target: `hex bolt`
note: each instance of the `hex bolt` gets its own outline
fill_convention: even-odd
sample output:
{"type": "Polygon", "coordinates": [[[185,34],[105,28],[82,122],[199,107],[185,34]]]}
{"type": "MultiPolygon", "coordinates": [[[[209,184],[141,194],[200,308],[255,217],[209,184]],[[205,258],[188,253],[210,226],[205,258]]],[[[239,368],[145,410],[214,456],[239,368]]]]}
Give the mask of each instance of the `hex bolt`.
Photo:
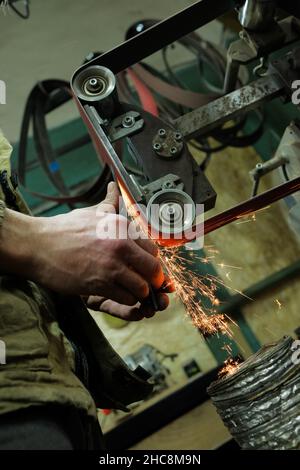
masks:
{"type": "Polygon", "coordinates": [[[258,163],[257,165],[256,163],[256,170],[261,171],[263,168],[263,164],[262,163],[258,163]]]}
{"type": "Polygon", "coordinates": [[[97,79],[95,78],[91,78],[89,81],[89,85],[93,87],[95,87],[98,83],[97,79]]]}
{"type": "Polygon", "coordinates": [[[160,130],[159,128],[158,135],[161,137],[165,137],[166,135],[166,130],[162,128],[160,130]]]}
{"type": "Polygon", "coordinates": [[[86,81],[84,86],[87,92],[92,93],[99,93],[103,90],[104,86],[104,84],[101,80],[96,77],[92,77],[86,81]]]}
{"type": "Polygon", "coordinates": [[[154,143],[153,148],[156,152],[157,151],[161,149],[161,144],[158,143],[154,143]]]}
{"type": "Polygon", "coordinates": [[[178,151],[177,147],[173,146],[175,147],[173,147],[170,149],[170,153],[173,155],[177,153],[178,151]]]}
{"type": "Polygon", "coordinates": [[[162,188],[165,189],[170,189],[174,187],[174,183],[171,181],[167,181],[163,183],[162,188]]]}
{"type": "Polygon", "coordinates": [[[123,127],[127,127],[125,128],[132,127],[135,123],[135,118],[132,116],[127,116],[123,119],[122,123],[123,127]]]}
{"type": "Polygon", "coordinates": [[[175,140],[178,141],[182,140],[182,134],[180,132],[176,132],[175,135],[175,140]]]}

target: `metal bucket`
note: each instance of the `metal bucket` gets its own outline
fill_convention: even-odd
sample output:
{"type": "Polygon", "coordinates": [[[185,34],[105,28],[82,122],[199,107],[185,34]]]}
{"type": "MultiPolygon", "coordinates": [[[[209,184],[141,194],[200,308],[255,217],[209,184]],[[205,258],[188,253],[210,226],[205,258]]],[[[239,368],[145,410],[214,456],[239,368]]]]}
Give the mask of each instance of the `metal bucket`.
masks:
{"type": "Polygon", "coordinates": [[[300,363],[294,350],[296,342],[290,337],[285,337],[278,342],[267,345],[236,368],[232,374],[213,382],[207,390],[221,418],[233,437],[243,449],[270,449],[277,450],[300,449],[300,363]]]}

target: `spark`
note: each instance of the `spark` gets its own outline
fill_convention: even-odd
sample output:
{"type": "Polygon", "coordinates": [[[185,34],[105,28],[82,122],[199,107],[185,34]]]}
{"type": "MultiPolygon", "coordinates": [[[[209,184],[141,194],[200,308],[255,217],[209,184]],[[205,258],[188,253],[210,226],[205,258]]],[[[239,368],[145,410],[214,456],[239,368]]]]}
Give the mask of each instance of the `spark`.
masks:
{"type": "Polygon", "coordinates": [[[194,326],[200,330],[205,335],[211,335],[220,333],[232,337],[232,333],[229,324],[229,318],[225,315],[217,312],[217,308],[220,304],[220,300],[216,297],[219,280],[214,276],[210,274],[203,275],[199,274],[195,274],[189,266],[191,261],[181,256],[177,249],[171,248],[163,248],[160,252],[160,256],[168,276],[172,279],[176,293],[183,303],[185,307],[187,316],[190,318],[194,326]],[[202,296],[202,300],[198,297],[202,296]],[[204,299],[206,305],[204,306],[204,299]]]}
{"type": "Polygon", "coordinates": [[[206,245],[205,248],[207,252],[212,254],[216,255],[220,253],[218,249],[217,249],[212,245],[206,245]]]}
{"type": "Polygon", "coordinates": [[[217,267],[218,266],[222,268],[230,268],[239,270],[243,268],[236,266],[227,265],[222,262],[221,263],[217,263],[217,267]]]}
{"type": "Polygon", "coordinates": [[[253,220],[249,219],[245,219],[247,220],[244,220],[240,222],[236,222],[236,225],[239,225],[251,222],[253,220]]]}
{"type": "Polygon", "coordinates": [[[274,331],[269,329],[270,328],[264,327],[264,330],[268,332],[271,336],[275,338],[276,336],[275,332],[274,331]]]}
{"type": "Polygon", "coordinates": [[[230,344],[224,344],[224,346],[220,349],[222,349],[228,353],[230,356],[232,353],[232,348],[230,344]]]}
{"type": "Polygon", "coordinates": [[[277,306],[278,306],[278,310],[281,310],[282,308],[282,303],[278,300],[280,299],[275,299],[274,301],[277,306]]]}
{"type": "Polygon", "coordinates": [[[240,362],[237,360],[232,358],[228,358],[224,363],[224,367],[220,370],[218,374],[218,378],[223,378],[231,375],[236,372],[239,366],[240,366],[240,362]]]}
{"type": "Polygon", "coordinates": [[[271,207],[270,205],[265,207],[264,207],[255,211],[256,212],[252,212],[245,214],[241,215],[237,218],[241,220],[241,221],[236,223],[236,225],[239,225],[245,223],[252,222],[256,222],[257,218],[256,219],[257,214],[261,213],[261,212],[266,210],[270,208],[271,207]]]}

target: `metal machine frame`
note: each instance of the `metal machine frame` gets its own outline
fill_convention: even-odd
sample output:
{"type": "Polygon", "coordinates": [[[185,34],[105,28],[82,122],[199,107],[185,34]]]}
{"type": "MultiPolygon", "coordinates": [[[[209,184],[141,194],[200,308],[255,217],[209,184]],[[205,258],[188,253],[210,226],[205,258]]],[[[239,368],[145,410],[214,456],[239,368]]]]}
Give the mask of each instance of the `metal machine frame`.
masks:
{"type": "MultiPolygon", "coordinates": [[[[203,204],[206,212],[214,206],[216,195],[208,180],[194,162],[185,143],[185,139],[195,135],[202,135],[239,115],[243,114],[278,96],[283,96],[285,100],[289,100],[292,92],[290,83],[298,77],[298,66],[291,67],[292,53],[296,56],[300,52],[294,51],[273,62],[263,76],[239,89],[234,90],[240,66],[299,39],[299,22],[293,17],[279,23],[274,22],[261,32],[259,26],[256,31],[243,30],[240,40],[229,49],[224,91],[225,95],[177,119],[172,123],[167,123],[137,107],[119,102],[115,86],[115,75],[185,35],[242,4],[246,7],[248,2],[202,0],[137,35],[108,52],[97,57],[81,67],[74,73],[71,83],[72,89],[81,114],[91,135],[100,159],[104,160],[110,166],[123,194],[131,204],[138,204],[140,220],[149,228],[147,214],[141,205],[162,201],[154,196],[158,191],[163,201],[174,200],[174,188],[180,201],[191,200],[203,204]],[[135,159],[142,168],[146,177],[150,184],[141,188],[127,172],[112,145],[117,139],[126,138],[128,146],[135,159]],[[162,147],[160,135],[162,131],[167,132],[168,144],[163,144],[168,154],[163,156],[158,150],[162,147]]],[[[206,234],[242,217],[300,190],[300,176],[206,220],[205,225],[206,234]]],[[[196,219],[194,216],[188,237],[183,236],[180,240],[168,241],[168,245],[182,244],[196,236],[196,219]]],[[[154,236],[160,243],[164,244],[163,230],[156,226],[154,236]]],[[[260,3],[264,0],[251,0],[260,3]]]]}

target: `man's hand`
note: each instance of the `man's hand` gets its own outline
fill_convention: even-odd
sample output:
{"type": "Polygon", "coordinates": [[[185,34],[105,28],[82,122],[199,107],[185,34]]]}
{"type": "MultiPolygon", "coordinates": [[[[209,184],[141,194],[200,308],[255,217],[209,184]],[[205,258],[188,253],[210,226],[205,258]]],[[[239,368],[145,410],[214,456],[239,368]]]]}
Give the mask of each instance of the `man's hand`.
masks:
{"type": "MultiPolygon", "coordinates": [[[[87,300],[87,307],[91,309],[91,310],[103,312],[127,321],[138,321],[144,318],[150,318],[154,316],[156,312],[150,302],[146,300],[137,303],[136,305],[132,306],[123,305],[114,301],[102,297],[94,296],[90,296],[87,300]]],[[[164,310],[168,307],[169,303],[169,299],[166,294],[160,293],[162,294],[158,294],[158,305],[160,311],[164,310]]]]}
{"type": "MultiPolygon", "coordinates": [[[[132,306],[123,305],[112,300],[97,296],[89,296],[86,300],[87,307],[97,312],[103,312],[127,321],[138,321],[144,318],[150,318],[154,316],[156,312],[152,303],[150,297],[132,306]]],[[[169,304],[169,298],[167,294],[174,292],[174,284],[167,276],[160,290],[155,293],[159,311],[165,310],[169,304]]]]}
{"type": "Polygon", "coordinates": [[[149,293],[149,284],[158,290],[165,279],[157,256],[158,252],[157,248],[150,240],[116,239],[101,239],[97,234],[97,226],[105,226],[110,230],[114,230],[116,226],[120,229],[127,229],[128,219],[116,214],[109,213],[110,207],[117,208],[119,193],[115,184],[110,183],[105,201],[96,206],[71,211],[70,213],[47,218],[36,218],[17,213],[7,209],[0,234],[0,267],[2,271],[14,273],[35,281],[55,291],[67,294],[74,294],[87,296],[92,295],[108,298],[122,305],[133,306],[145,299],[149,293]]]}

